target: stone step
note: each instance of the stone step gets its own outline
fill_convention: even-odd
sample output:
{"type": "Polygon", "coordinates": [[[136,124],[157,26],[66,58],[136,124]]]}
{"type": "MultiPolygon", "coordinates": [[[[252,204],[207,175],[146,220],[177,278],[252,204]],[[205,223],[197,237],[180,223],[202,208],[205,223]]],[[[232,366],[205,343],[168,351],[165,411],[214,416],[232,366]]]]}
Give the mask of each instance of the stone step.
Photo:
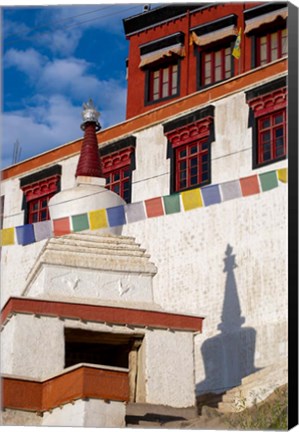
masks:
{"type": "Polygon", "coordinates": [[[50,244],[47,250],[65,251],[80,254],[86,254],[109,255],[128,256],[146,258],[150,258],[150,255],[146,253],[144,249],[132,248],[129,249],[125,248],[121,248],[121,249],[116,246],[112,247],[111,246],[107,247],[107,246],[102,247],[94,246],[90,247],[90,246],[79,244],[81,245],[61,243],[59,246],[50,244]]]}

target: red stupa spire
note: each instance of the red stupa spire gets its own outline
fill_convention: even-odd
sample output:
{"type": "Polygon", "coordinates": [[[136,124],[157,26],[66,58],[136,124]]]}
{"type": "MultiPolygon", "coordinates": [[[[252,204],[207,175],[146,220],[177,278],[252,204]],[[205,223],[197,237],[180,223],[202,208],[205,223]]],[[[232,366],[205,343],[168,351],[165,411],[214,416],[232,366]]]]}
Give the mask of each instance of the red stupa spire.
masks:
{"type": "Polygon", "coordinates": [[[84,130],[84,137],[75,176],[103,177],[101,168],[96,131],[101,129],[100,123],[98,121],[99,113],[95,108],[92,100],[90,99],[88,103],[82,105],[84,109],[82,113],[83,122],[81,125],[81,129],[84,130]]]}

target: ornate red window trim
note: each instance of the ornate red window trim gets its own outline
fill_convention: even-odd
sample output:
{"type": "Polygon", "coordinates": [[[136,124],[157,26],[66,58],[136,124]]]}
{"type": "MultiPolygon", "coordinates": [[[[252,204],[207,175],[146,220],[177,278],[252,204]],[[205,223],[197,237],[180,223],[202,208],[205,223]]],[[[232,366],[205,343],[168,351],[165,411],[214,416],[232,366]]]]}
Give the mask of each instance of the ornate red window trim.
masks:
{"type": "Polygon", "coordinates": [[[254,167],[260,166],[280,160],[286,157],[287,147],[287,120],[286,116],[287,96],[287,88],[283,87],[266,94],[260,95],[248,101],[248,103],[253,113],[254,117],[253,133],[254,137],[253,144],[253,163],[254,167]]]}
{"type": "Polygon", "coordinates": [[[210,182],[210,127],[213,121],[213,117],[209,116],[202,119],[170,132],[166,133],[168,139],[172,146],[174,158],[174,191],[176,192],[189,189],[197,186],[206,184],[210,182]]]}
{"type": "Polygon", "coordinates": [[[60,175],[56,174],[46,178],[27,185],[22,186],[26,204],[26,223],[31,223],[49,220],[48,202],[51,197],[56,194],[59,190],[60,175]]]}
{"type": "Polygon", "coordinates": [[[101,157],[102,171],[106,179],[106,187],[119,195],[128,203],[131,199],[131,180],[132,174],[131,157],[134,152],[134,147],[131,146],[120,150],[101,157]]]}

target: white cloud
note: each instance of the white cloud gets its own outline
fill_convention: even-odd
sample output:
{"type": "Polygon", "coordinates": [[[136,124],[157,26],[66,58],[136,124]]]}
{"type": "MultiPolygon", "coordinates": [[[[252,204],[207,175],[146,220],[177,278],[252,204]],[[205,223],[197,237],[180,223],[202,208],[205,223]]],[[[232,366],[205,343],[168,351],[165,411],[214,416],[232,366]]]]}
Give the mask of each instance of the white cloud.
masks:
{"type": "Polygon", "coordinates": [[[26,50],[16,50],[15,48],[11,48],[5,53],[3,61],[4,67],[16,67],[19,71],[23,72],[33,79],[40,73],[42,67],[47,60],[47,58],[34,49],[30,48],[26,50]]]}

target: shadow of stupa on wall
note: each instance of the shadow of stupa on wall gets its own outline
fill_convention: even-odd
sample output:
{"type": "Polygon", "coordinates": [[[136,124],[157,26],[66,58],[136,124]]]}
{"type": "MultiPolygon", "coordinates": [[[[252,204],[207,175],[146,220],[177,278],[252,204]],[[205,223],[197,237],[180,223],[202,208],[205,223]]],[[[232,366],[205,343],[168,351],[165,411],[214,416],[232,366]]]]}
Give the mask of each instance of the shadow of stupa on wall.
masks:
{"type": "Polygon", "coordinates": [[[221,321],[216,328],[222,332],[213,337],[208,339],[202,344],[201,352],[204,364],[205,374],[205,380],[196,384],[196,392],[198,395],[208,393],[222,393],[230,388],[240,385],[242,378],[258,370],[254,365],[254,359],[256,339],[256,332],[254,328],[248,327],[243,327],[246,318],[241,315],[241,310],[234,270],[237,266],[236,261],[236,256],[232,254],[233,249],[228,243],[225,253],[223,272],[227,273],[221,319],[221,321]]]}

